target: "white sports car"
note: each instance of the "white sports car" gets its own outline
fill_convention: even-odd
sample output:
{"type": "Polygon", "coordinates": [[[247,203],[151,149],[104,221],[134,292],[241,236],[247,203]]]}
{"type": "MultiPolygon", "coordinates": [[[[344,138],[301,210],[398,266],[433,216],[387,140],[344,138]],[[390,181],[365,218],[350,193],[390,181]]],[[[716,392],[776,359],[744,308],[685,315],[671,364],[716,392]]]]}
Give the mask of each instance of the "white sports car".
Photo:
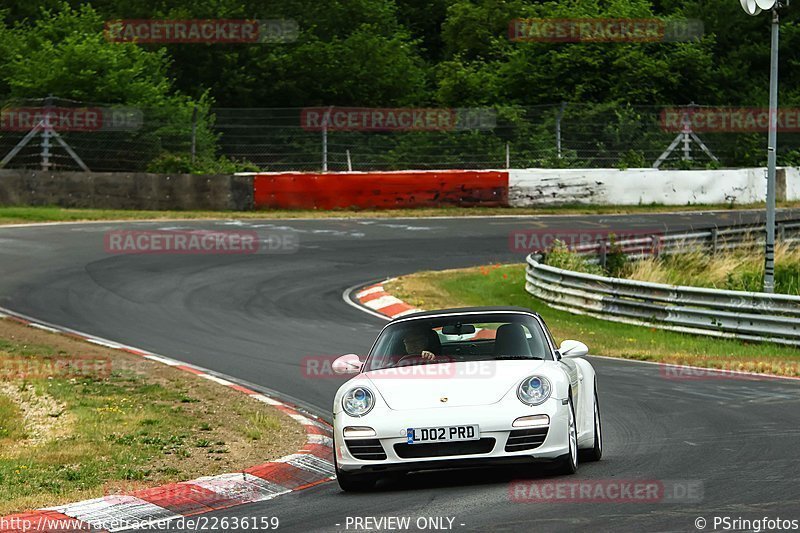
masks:
{"type": "Polygon", "coordinates": [[[537,460],[555,461],[563,474],[575,473],[579,460],[596,461],[602,457],[601,423],[594,368],[583,357],[589,352],[585,344],[567,339],[558,347],[541,317],[528,309],[509,307],[484,307],[422,312],[394,319],[383,328],[365,361],[353,353],[337,358],[332,366],[336,373],[357,375],[340,387],[333,402],[336,476],[344,491],[369,490],[383,473],[511,463],[531,464],[537,460]]]}

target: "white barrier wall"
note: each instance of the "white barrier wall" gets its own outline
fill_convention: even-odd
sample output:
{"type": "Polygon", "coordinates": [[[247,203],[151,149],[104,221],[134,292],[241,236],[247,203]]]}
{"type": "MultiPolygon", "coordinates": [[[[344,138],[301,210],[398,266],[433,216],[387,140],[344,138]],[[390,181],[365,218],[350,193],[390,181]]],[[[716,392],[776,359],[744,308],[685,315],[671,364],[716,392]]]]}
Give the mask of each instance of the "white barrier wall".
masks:
{"type": "Polygon", "coordinates": [[[786,173],[786,200],[800,200],[800,168],[796,167],[788,167],[785,169],[786,173]]]}
{"type": "MultiPolygon", "coordinates": [[[[741,204],[765,201],[766,193],[766,168],[711,170],[658,170],[650,168],[621,170],[613,169],[527,169],[509,170],[509,202],[511,206],[522,206],[548,204],[610,204],[621,205],[656,204],[671,205],[736,203],[741,204]]],[[[800,200],[800,168],[786,168],[786,195],[788,200],[800,200]]]]}

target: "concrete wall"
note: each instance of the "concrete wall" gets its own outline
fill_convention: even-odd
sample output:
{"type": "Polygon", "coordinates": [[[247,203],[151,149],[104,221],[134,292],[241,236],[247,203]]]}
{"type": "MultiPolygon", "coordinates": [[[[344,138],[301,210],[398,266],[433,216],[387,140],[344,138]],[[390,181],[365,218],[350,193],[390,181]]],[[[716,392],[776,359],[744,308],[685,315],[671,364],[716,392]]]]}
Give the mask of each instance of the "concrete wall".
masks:
{"type": "Polygon", "coordinates": [[[800,200],[800,168],[796,167],[785,167],[785,180],[786,200],[800,200]]]}
{"type": "MultiPolygon", "coordinates": [[[[620,170],[608,169],[525,169],[509,171],[509,201],[512,206],[522,206],[548,204],[605,204],[632,205],[653,203],[667,205],[746,203],[764,201],[766,194],[766,168],[715,170],[657,170],[649,168],[620,170]]],[[[778,188],[779,196],[783,190],[786,199],[800,199],[800,174],[796,168],[778,170],[778,188]]]]}
{"type": "MultiPolygon", "coordinates": [[[[291,209],[386,208],[456,205],[469,206],[525,206],[571,204],[620,205],[657,204],[668,205],[746,203],[764,201],[766,193],[765,168],[717,170],[658,170],[646,169],[531,169],[464,171],[339,172],[325,173],[245,173],[234,175],[191,175],[179,174],[51,172],[0,169],[0,205],[55,205],[64,207],[159,210],[243,210],[276,208],[291,209]]],[[[800,200],[800,168],[793,167],[778,170],[778,199],[800,200]]]]}
{"type": "Polygon", "coordinates": [[[437,170],[431,171],[340,172],[320,173],[260,173],[255,176],[254,187],[254,200],[256,209],[277,208],[306,209],[371,209],[458,206],[508,206],[508,172],[485,170],[437,170]]]}
{"type": "Polygon", "coordinates": [[[161,210],[250,210],[253,205],[253,176],[170,174],[126,173],[47,172],[24,170],[0,170],[0,205],[54,205],[64,207],[85,208],[161,210]]]}

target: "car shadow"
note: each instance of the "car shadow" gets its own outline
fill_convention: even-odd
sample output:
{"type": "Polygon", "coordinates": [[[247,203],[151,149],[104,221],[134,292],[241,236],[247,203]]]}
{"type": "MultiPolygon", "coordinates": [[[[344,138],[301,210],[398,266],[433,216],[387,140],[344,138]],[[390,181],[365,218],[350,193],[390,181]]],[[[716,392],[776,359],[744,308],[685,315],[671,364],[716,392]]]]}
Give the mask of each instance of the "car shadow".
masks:
{"type": "Polygon", "coordinates": [[[414,472],[406,474],[388,474],[376,484],[374,492],[399,492],[412,490],[449,488],[463,486],[491,485],[504,484],[519,480],[534,480],[554,478],[560,476],[553,465],[545,463],[521,467],[518,465],[512,466],[475,467],[414,472]]]}

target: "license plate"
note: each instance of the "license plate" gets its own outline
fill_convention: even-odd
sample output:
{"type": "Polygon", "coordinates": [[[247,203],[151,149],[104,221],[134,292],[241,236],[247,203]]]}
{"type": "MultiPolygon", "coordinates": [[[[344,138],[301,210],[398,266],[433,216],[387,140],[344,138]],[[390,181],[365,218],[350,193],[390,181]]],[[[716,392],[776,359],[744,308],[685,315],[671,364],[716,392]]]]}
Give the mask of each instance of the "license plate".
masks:
{"type": "Polygon", "coordinates": [[[460,426],[433,427],[421,428],[407,428],[407,443],[410,444],[459,441],[474,440],[480,439],[479,425],[464,425],[460,426]]]}

